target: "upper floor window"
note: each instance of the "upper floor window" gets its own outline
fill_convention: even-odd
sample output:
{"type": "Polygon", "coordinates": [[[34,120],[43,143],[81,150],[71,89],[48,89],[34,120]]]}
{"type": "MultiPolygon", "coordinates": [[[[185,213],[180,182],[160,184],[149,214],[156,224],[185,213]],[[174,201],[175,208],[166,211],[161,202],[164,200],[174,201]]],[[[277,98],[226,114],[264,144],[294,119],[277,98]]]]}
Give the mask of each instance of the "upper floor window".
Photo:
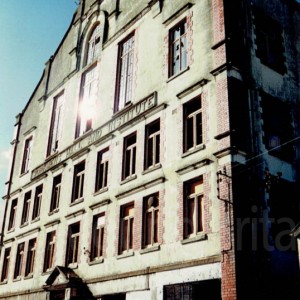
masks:
{"type": "Polygon", "coordinates": [[[18,244],[16,256],[15,266],[14,275],[14,279],[15,279],[21,276],[23,263],[24,256],[24,252],[25,242],[18,244]]]}
{"type": "Polygon", "coordinates": [[[28,244],[28,248],[26,262],[25,272],[25,276],[29,276],[29,275],[33,274],[34,263],[35,259],[36,247],[36,238],[29,240],[28,244]]]}
{"type": "Polygon", "coordinates": [[[62,121],[62,112],[64,99],[64,95],[62,92],[61,94],[55,97],[53,101],[53,105],[51,121],[50,128],[49,138],[47,152],[47,156],[56,153],[59,147],[59,142],[61,137],[62,121]]]}
{"type": "Polygon", "coordinates": [[[55,247],[56,241],[56,232],[54,231],[47,233],[46,243],[45,250],[44,262],[43,271],[46,272],[52,269],[54,266],[55,247]]]}
{"type": "Polygon", "coordinates": [[[257,57],[259,57],[262,63],[280,73],[285,73],[286,71],[284,53],[284,42],[282,34],[282,29],[280,24],[269,16],[261,11],[257,10],[255,12],[255,29],[257,50],[256,51],[257,57]]]}
{"type": "Polygon", "coordinates": [[[122,178],[123,180],[135,174],[136,164],[136,133],[134,133],[124,139],[123,159],[123,174],[122,178]]]}
{"type": "Polygon", "coordinates": [[[71,202],[73,202],[83,197],[84,180],[85,166],[85,161],[82,161],[82,162],[76,165],[75,165],[74,169],[73,186],[72,198],[71,202]]]}
{"type": "Polygon", "coordinates": [[[203,181],[202,177],[200,177],[184,183],[184,237],[186,238],[194,236],[198,233],[203,231],[203,181]]]}
{"type": "Polygon", "coordinates": [[[50,207],[50,212],[54,211],[54,210],[58,209],[59,205],[60,194],[61,190],[61,174],[60,174],[55,177],[54,176],[53,182],[52,191],[50,207]]]}
{"type": "Polygon", "coordinates": [[[120,231],[120,240],[119,238],[120,244],[120,253],[127,251],[133,248],[133,241],[134,211],[134,204],[128,204],[130,205],[125,205],[121,207],[120,231]]]}
{"type": "Polygon", "coordinates": [[[32,220],[33,220],[39,217],[40,213],[41,202],[42,200],[43,185],[40,185],[36,187],[35,191],[34,202],[32,216],[32,220]]]}
{"type": "Polygon", "coordinates": [[[115,111],[119,111],[132,101],[132,91],[133,71],[134,49],[134,36],[132,33],[126,40],[122,41],[119,45],[119,53],[117,69],[117,77],[116,94],[115,107],[115,111]]]}
{"type": "Polygon", "coordinates": [[[282,159],[289,161],[293,159],[295,155],[293,139],[294,139],[294,132],[292,124],[292,118],[290,110],[288,104],[267,94],[263,93],[262,96],[263,120],[263,125],[264,137],[263,139],[266,149],[269,150],[271,155],[277,156],[282,159]]]}
{"type": "Polygon", "coordinates": [[[10,260],[11,248],[9,247],[10,248],[5,248],[4,254],[4,258],[2,266],[1,278],[1,282],[6,281],[8,279],[9,269],[10,260]]]}
{"type": "Polygon", "coordinates": [[[12,199],[11,206],[10,215],[9,217],[8,230],[10,230],[14,228],[15,227],[16,215],[17,209],[18,199],[14,199],[13,201],[12,199]]]}
{"type": "Polygon", "coordinates": [[[29,165],[31,158],[32,146],[33,142],[33,138],[31,137],[30,137],[25,140],[23,155],[21,170],[21,174],[26,173],[29,169],[29,165]]]}
{"type": "Polygon", "coordinates": [[[185,18],[184,20],[172,28],[169,32],[169,77],[173,76],[179,73],[187,68],[187,23],[185,18]]]}
{"type": "Polygon", "coordinates": [[[93,30],[88,40],[87,50],[86,57],[86,65],[90,63],[96,59],[99,56],[101,43],[100,42],[100,24],[97,24],[95,28],[93,30]]]}
{"type": "Polygon", "coordinates": [[[102,257],[103,256],[104,248],[104,240],[105,220],[105,215],[103,214],[102,214],[93,217],[92,239],[91,254],[91,261],[96,260],[102,257]]]}
{"type": "Polygon", "coordinates": [[[185,152],[194,148],[198,145],[202,144],[203,140],[202,133],[202,117],[201,98],[198,97],[184,104],[183,109],[184,117],[183,115],[184,121],[184,152],[185,152]]]}
{"type": "Polygon", "coordinates": [[[94,115],[96,107],[95,108],[96,103],[97,89],[97,83],[96,66],[94,65],[82,75],[80,95],[78,112],[77,116],[76,131],[75,137],[77,138],[92,128],[93,115],[94,115]]]}
{"type": "Polygon", "coordinates": [[[147,169],[156,166],[160,161],[160,124],[159,120],[156,121],[146,126],[145,143],[145,169],[147,169]]]}
{"type": "Polygon", "coordinates": [[[80,226],[80,222],[79,222],[69,226],[68,233],[67,247],[66,264],[67,265],[76,263],[78,261],[79,249],[79,244],[80,226]]]}
{"type": "Polygon", "coordinates": [[[158,194],[154,194],[154,195],[149,196],[144,199],[144,214],[143,218],[144,220],[143,224],[144,232],[144,237],[143,239],[144,243],[144,247],[147,247],[152,246],[157,243],[158,243],[158,230],[159,208],[159,201],[158,194]]]}
{"type": "Polygon", "coordinates": [[[107,148],[103,150],[99,152],[98,151],[97,163],[96,178],[95,191],[101,190],[107,186],[108,171],[109,159],[109,148],[107,148]]]}
{"type": "Polygon", "coordinates": [[[26,193],[24,197],[23,211],[22,214],[21,225],[22,225],[27,222],[29,221],[29,216],[31,201],[31,191],[30,191],[26,193]]]}

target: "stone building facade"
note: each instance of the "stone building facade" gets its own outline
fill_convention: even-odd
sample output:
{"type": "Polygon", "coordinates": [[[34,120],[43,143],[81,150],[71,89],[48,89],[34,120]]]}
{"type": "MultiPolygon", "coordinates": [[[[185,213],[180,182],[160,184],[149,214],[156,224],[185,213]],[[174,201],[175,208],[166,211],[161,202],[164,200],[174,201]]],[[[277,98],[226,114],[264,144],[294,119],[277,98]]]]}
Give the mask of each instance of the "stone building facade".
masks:
{"type": "Polygon", "coordinates": [[[299,6],[296,1],[162,0],[81,0],[62,42],[46,64],[44,72],[25,108],[17,117],[13,142],[11,170],[4,199],[6,203],[1,238],[0,299],[96,299],[100,300],[181,299],[258,299],[278,296],[292,300],[299,286],[297,248],[290,233],[299,220],[299,112],[299,34],[299,6]]]}

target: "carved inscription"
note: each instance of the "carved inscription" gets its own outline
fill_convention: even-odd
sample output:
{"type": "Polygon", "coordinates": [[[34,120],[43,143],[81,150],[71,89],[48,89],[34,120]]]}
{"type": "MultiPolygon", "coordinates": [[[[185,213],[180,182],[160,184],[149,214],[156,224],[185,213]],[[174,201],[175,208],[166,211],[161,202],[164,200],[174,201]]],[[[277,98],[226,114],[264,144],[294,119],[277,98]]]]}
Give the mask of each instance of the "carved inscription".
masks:
{"type": "Polygon", "coordinates": [[[40,175],[54,167],[56,165],[66,160],[77,153],[83,149],[88,147],[106,136],[110,134],[124,125],[144,114],[149,110],[155,106],[157,101],[156,97],[156,93],[155,93],[141,101],[133,106],[128,110],[112,119],[112,120],[92,132],[81,140],[75,143],[71,146],[67,148],[59,154],[48,161],[42,165],[33,170],[31,175],[31,179],[35,178],[40,175]]]}

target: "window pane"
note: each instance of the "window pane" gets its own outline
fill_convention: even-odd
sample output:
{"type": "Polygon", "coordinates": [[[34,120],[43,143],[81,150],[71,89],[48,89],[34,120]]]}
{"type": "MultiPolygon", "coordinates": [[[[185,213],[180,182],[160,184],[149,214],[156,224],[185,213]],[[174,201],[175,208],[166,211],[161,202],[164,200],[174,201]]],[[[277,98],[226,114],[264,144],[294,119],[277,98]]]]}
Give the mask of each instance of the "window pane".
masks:
{"type": "Polygon", "coordinates": [[[118,67],[119,71],[118,78],[118,87],[116,103],[116,110],[122,109],[125,105],[131,101],[132,87],[133,60],[134,40],[134,36],[131,36],[119,46],[119,58],[118,67]]]}

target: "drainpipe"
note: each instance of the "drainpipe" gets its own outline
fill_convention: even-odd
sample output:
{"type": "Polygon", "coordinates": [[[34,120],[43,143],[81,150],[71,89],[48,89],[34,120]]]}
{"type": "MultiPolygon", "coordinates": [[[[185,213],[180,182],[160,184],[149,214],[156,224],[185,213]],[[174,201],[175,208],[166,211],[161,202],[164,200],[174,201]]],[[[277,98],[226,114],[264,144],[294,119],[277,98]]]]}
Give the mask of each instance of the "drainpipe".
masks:
{"type": "Polygon", "coordinates": [[[8,185],[6,195],[6,200],[3,218],[2,227],[0,237],[0,250],[2,249],[5,229],[5,224],[8,206],[8,202],[10,198],[11,187],[12,183],[13,174],[15,163],[16,154],[17,150],[17,146],[19,142],[19,137],[21,121],[22,119],[23,113],[21,113],[16,116],[17,122],[15,125],[17,128],[16,136],[12,143],[14,145],[13,150],[11,166],[10,170],[9,179],[7,183],[8,185]]]}

